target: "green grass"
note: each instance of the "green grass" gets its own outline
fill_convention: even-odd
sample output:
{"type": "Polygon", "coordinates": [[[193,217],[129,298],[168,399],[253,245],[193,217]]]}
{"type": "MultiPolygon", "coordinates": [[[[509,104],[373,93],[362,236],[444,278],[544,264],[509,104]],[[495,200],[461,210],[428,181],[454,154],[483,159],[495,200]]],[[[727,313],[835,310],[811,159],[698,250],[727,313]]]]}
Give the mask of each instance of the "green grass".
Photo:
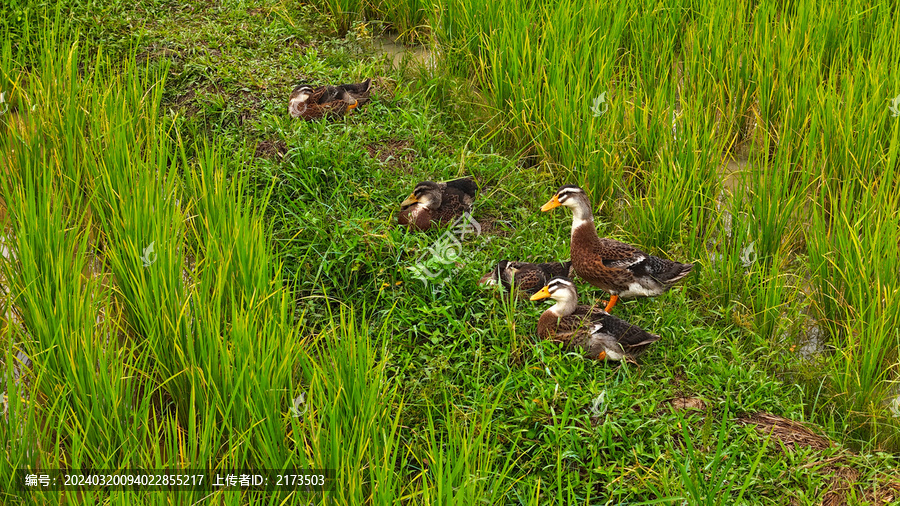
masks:
{"type": "MultiPolygon", "coordinates": [[[[898,122],[889,108],[900,82],[893,70],[900,40],[887,3],[720,4],[635,1],[574,7],[563,2],[475,1],[299,4],[285,1],[133,4],[71,0],[43,18],[43,2],[16,3],[4,16],[0,58],[0,165],[4,244],[15,254],[3,262],[3,371],[9,378],[20,350],[34,362],[21,382],[5,381],[7,416],[0,425],[3,504],[58,504],[58,494],[19,495],[11,486],[12,471],[32,467],[321,467],[335,470],[335,489],[323,496],[223,492],[175,497],[157,493],[95,492],[65,499],[85,504],[178,503],[277,504],[820,504],[832,493],[848,504],[870,504],[895,481],[898,420],[892,411],[898,344],[898,122]],[[498,259],[567,259],[570,215],[537,210],[564,181],[582,184],[592,197],[600,233],[697,266],[685,283],[657,299],[621,302],[616,314],[664,337],[634,366],[597,363],[535,339],[534,325],[544,306],[510,300],[475,284],[498,259]],[[466,238],[448,283],[423,283],[414,268],[443,233],[413,234],[395,227],[397,206],[418,181],[448,179],[473,174],[481,186],[475,216],[487,227],[484,236],[466,238]],[[341,121],[310,123],[290,121],[284,99],[295,82],[354,81],[377,77],[373,102],[341,121]],[[428,41],[439,65],[393,67],[390,57],[373,53],[373,31],[388,25],[411,41],[428,41]],[[795,445],[746,421],[758,411],[804,422],[831,445],[795,445]],[[798,353],[819,328],[818,354],[798,353]],[[854,469],[848,484],[833,476],[841,465],[854,469]]],[[[583,303],[604,295],[581,283],[583,303]]]]}

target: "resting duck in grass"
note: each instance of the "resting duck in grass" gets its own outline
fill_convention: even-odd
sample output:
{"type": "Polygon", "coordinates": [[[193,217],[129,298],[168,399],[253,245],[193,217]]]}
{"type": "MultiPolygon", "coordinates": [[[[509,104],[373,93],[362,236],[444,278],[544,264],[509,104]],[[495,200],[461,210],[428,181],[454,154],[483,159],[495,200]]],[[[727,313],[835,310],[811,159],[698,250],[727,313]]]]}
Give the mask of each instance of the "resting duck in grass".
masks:
{"type": "Polygon", "coordinates": [[[410,229],[424,231],[429,229],[433,222],[441,224],[447,224],[471,210],[477,190],[477,185],[471,176],[441,183],[426,181],[418,183],[413,192],[401,204],[401,210],[398,216],[399,225],[408,225],[410,229]]]}
{"type": "Polygon", "coordinates": [[[535,300],[549,298],[555,300],[556,304],[544,312],[538,321],[537,330],[539,337],[553,340],[563,343],[565,347],[582,349],[587,357],[617,361],[625,360],[631,362],[645,350],[647,346],[660,339],[660,336],[649,333],[637,326],[628,323],[597,308],[578,304],[578,295],[574,285],[570,279],[563,277],[555,277],[530,299],[535,300]]]}
{"type": "Polygon", "coordinates": [[[481,278],[478,284],[488,286],[501,285],[506,293],[512,286],[516,286],[516,295],[520,297],[533,295],[544,286],[553,278],[558,276],[569,277],[573,274],[571,261],[547,263],[533,263],[502,260],[488,273],[481,278]]]}
{"type": "Polygon", "coordinates": [[[561,206],[569,207],[573,213],[570,248],[572,264],[577,275],[589,283],[610,293],[611,297],[604,311],[610,312],[620,297],[625,298],[659,295],[690,273],[694,264],[684,264],[649,255],[634,246],[611,239],[599,237],[595,228],[589,200],[585,192],[577,186],[565,185],[560,188],[550,201],[540,208],[543,212],[561,206]]]}
{"type": "Polygon", "coordinates": [[[352,110],[368,102],[371,85],[371,78],[361,83],[314,87],[301,84],[294,89],[289,100],[289,113],[294,118],[302,117],[307,120],[313,120],[325,117],[339,117],[352,110]]]}

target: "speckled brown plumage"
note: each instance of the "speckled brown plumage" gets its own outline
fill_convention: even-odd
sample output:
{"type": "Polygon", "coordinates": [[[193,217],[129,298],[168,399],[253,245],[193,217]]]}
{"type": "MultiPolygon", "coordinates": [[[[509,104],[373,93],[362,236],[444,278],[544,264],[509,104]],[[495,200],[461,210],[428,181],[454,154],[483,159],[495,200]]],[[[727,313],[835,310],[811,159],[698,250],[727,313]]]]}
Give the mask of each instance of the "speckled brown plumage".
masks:
{"type": "Polygon", "coordinates": [[[582,349],[587,357],[614,360],[632,360],[644,351],[648,345],[660,339],[658,335],[652,334],[635,325],[629,323],[595,307],[577,304],[578,296],[574,285],[570,279],[562,277],[556,277],[531,298],[537,300],[548,297],[558,302],[542,314],[538,321],[537,330],[539,337],[560,342],[566,347],[582,349]]]}
{"type": "Polygon", "coordinates": [[[477,185],[471,176],[440,183],[426,181],[418,183],[413,192],[401,205],[401,210],[398,216],[398,224],[407,225],[410,229],[424,231],[429,229],[433,223],[446,224],[453,221],[467,212],[471,212],[477,189],[477,185]]]}
{"type": "Polygon", "coordinates": [[[502,260],[488,273],[483,276],[478,283],[484,285],[495,285],[500,284],[503,288],[504,292],[508,292],[513,284],[517,289],[517,296],[530,295],[534,294],[549,282],[552,278],[560,276],[569,278],[573,272],[570,261],[564,262],[540,263],[533,263],[502,260]]]}
{"type": "Polygon", "coordinates": [[[368,102],[370,92],[371,78],[361,83],[352,83],[335,86],[327,86],[313,87],[306,85],[299,85],[293,91],[289,100],[289,112],[293,118],[300,117],[307,120],[313,120],[325,117],[339,117],[347,112],[368,102]]]}
{"type": "Polygon", "coordinates": [[[628,244],[597,236],[589,201],[583,190],[576,186],[567,185],[560,188],[554,198],[541,208],[545,211],[561,205],[571,208],[573,212],[573,221],[570,246],[572,263],[576,274],[589,283],[610,293],[613,297],[605,310],[609,311],[619,297],[625,298],[659,295],[689,274],[693,266],[649,255],[637,248],[628,244]]]}

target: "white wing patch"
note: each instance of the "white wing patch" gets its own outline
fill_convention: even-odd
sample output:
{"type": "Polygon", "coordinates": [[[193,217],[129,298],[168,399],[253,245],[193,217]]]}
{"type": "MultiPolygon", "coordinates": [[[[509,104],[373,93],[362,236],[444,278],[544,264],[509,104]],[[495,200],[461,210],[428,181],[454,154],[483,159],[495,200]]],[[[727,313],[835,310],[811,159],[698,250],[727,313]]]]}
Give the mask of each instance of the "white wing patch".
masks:
{"type": "Polygon", "coordinates": [[[641,296],[653,296],[658,295],[659,291],[644,286],[637,282],[632,282],[627,289],[617,294],[621,297],[625,298],[641,296]]]}

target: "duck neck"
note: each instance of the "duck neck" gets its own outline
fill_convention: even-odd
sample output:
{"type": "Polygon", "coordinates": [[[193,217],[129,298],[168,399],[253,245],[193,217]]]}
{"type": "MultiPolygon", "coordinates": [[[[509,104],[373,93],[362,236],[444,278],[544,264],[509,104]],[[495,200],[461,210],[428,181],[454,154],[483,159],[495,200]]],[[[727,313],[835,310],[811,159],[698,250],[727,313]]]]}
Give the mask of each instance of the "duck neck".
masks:
{"type": "Polygon", "coordinates": [[[572,207],[573,216],[572,233],[574,234],[575,230],[583,226],[587,226],[592,230],[594,230],[594,221],[590,206],[587,202],[580,200],[577,206],[572,207]]]}
{"type": "Polygon", "coordinates": [[[551,307],[547,311],[551,313],[557,317],[562,317],[567,316],[573,313],[577,306],[577,299],[567,299],[565,300],[559,300],[551,307]]]}

